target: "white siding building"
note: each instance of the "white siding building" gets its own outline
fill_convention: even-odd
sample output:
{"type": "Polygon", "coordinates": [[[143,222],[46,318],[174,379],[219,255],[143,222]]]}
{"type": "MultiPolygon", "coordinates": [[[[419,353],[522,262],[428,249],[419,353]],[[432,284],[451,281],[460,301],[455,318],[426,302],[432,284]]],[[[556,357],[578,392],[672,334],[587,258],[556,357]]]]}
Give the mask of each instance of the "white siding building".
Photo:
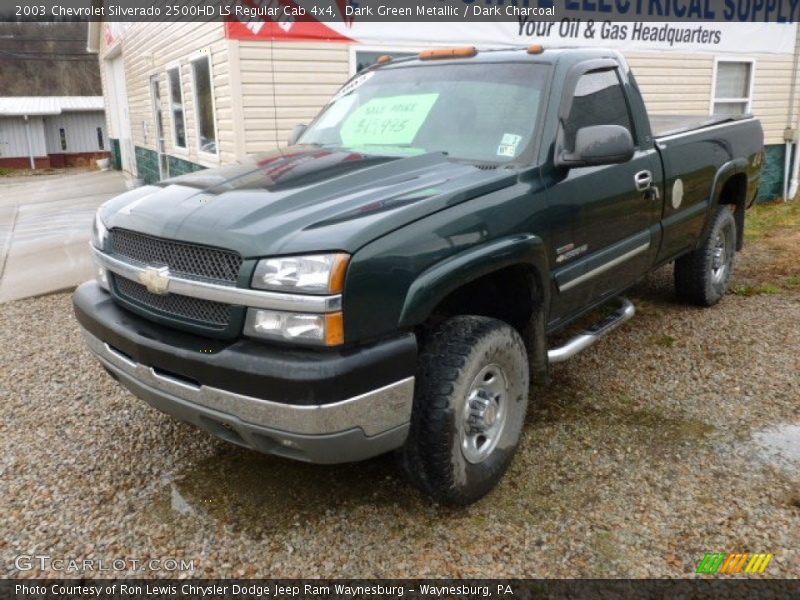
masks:
{"type": "MultiPolygon", "coordinates": [[[[284,144],[295,124],[308,123],[347,79],[382,54],[398,55],[416,52],[432,45],[423,39],[438,39],[441,45],[473,43],[481,47],[528,44],[530,40],[513,39],[496,24],[467,24],[448,30],[453,39],[443,40],[434,33],[442,24],[431,23],[422,29],[405,24],[363,23],[343,34],[333,26],[311,40],[307,34],[294,37],[289,29],[238,23],[93,23],[89,25],[89,48],[99,53],[110,135],[120,167],[148,181],[236,161],[249,154],[267,151],[284,144]]],[[[786,157],[793,147],[798,116],[798,24],[731,23],[714,25],[722,31],[717,45],[594,41],[621,49],[633,69],[651,113],[705,115],[717,112],[752,112],[763,122],[768,162],[761,188],[762,200],[782,196],[788,173],[786,157]]],[[[545,47],[580,43],[558,38],[556,27],[549,37],[541,40],[545,47]]]]}
{"type": "Polygon", "coordinates": [[[99,96],[80,97],[0,97],[0,167],[15,168],[40,168],[89,165],[95,159],[110,157],[103,98],[99,96]]]}

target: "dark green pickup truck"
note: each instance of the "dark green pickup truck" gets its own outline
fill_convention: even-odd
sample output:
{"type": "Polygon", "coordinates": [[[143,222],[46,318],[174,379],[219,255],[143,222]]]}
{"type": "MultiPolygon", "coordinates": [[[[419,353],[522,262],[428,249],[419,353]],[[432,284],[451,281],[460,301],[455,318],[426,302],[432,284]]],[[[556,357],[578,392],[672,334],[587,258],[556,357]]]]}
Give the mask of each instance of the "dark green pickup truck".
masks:
{"type": "Polygon", "coordinates": [[[530,48],[481,52],[468,48],[429,51],[411,59],[384,59],[346,84],[309,127],[298,127],[288,148],[232,165],[138,188],[109,201],[97,213],[91,249],[98,267],[97,278],[76,290],[73,307],[91,349],[118,382],[157,408],[238,445],[285,457],[321,463],[356,461],[394,450],[411,481],[440,501],[466,505],[490,491],[506,471],[520,438],[532,380],[547,381],[549,364],[566,360],[632,316],[635,308],[619,294],[647,273],[674,260],[677,297],[702,306],[714,305],[726,293],[736,251],[741,249],[745,212],[756,195],[763,156],[761,123],[750,117],[650,118],[625,60],[615,51],[530,48]],[[561,346],[551,347],[552,335],[600,305],[613,302],[616,311],[561,346]]]}

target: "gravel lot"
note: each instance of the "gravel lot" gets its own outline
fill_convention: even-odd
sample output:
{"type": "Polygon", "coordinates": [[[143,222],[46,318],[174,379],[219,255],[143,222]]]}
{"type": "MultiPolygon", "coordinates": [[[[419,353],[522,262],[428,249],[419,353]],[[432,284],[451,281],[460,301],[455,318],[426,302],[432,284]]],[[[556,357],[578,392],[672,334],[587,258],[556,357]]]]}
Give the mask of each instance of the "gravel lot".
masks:
{"type": "Polygon", "coordinates": [[[797,267],[800,233],[789,229],[751,244],[739,260],[734,293],[710,311],[684,307],[673,299],[670,268],[653,275],[630,294],[640,312],[633,321],[568,364],[556,367],[552,387],[532,390],[538,405],[530,411],[520,452],[500,489],[467,510],[441,509],[411,489],[399,477],[390,458],[331,468],[298,464],[237,449],[160,414],[118,387],[85,350],[71,311],[69,295],[63,294],[0,305],[0,575],[26,577],[57,573],[35,570],[20,573],[13,568],[15,555],[41,553],[57,558],[176,558],[193,560],[195,569],[184,576],[343,577],[459,576],[464,577],[675,577],[691,575],[705,552],[772,552],[775,556],[765,576],[800,577],[800,280],[797,267]]]}

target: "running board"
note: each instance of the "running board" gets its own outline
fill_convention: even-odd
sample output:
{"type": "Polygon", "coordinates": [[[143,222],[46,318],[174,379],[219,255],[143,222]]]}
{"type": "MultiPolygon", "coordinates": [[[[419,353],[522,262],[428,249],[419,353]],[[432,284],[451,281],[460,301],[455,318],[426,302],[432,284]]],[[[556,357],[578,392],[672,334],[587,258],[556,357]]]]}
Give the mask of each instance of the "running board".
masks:
{"type": "Polygon", "coordinates": [[[561,346],[548,351],[548,362],[557,363],[565,361],[573,357],[593,344],[601,338],[632,318],[635,314],[635,307],[629,300],[620,297],[616,299],[622,304],[616,311],[582,332],[561,346]]]}

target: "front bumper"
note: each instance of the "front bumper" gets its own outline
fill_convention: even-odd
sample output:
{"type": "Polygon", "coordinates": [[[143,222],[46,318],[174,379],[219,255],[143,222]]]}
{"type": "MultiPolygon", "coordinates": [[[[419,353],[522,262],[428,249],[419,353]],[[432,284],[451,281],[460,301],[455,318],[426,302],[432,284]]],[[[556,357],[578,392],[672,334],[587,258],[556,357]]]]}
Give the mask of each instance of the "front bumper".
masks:
{"type": "Polygon", "coordinates": [[[96,283],[86,283],[77,290],[72,301],[89,347],[103,365],[121,384],[159,410],[197,426],[225,440],[263,452],[304,461],[329,464],[363,460],[401,446],[407,437],[413,396],[416,343],[413,334],[364,348],[335,352],[283,350],[244,340],[227,345],[163,328],[119,308],[96,283]]]}

